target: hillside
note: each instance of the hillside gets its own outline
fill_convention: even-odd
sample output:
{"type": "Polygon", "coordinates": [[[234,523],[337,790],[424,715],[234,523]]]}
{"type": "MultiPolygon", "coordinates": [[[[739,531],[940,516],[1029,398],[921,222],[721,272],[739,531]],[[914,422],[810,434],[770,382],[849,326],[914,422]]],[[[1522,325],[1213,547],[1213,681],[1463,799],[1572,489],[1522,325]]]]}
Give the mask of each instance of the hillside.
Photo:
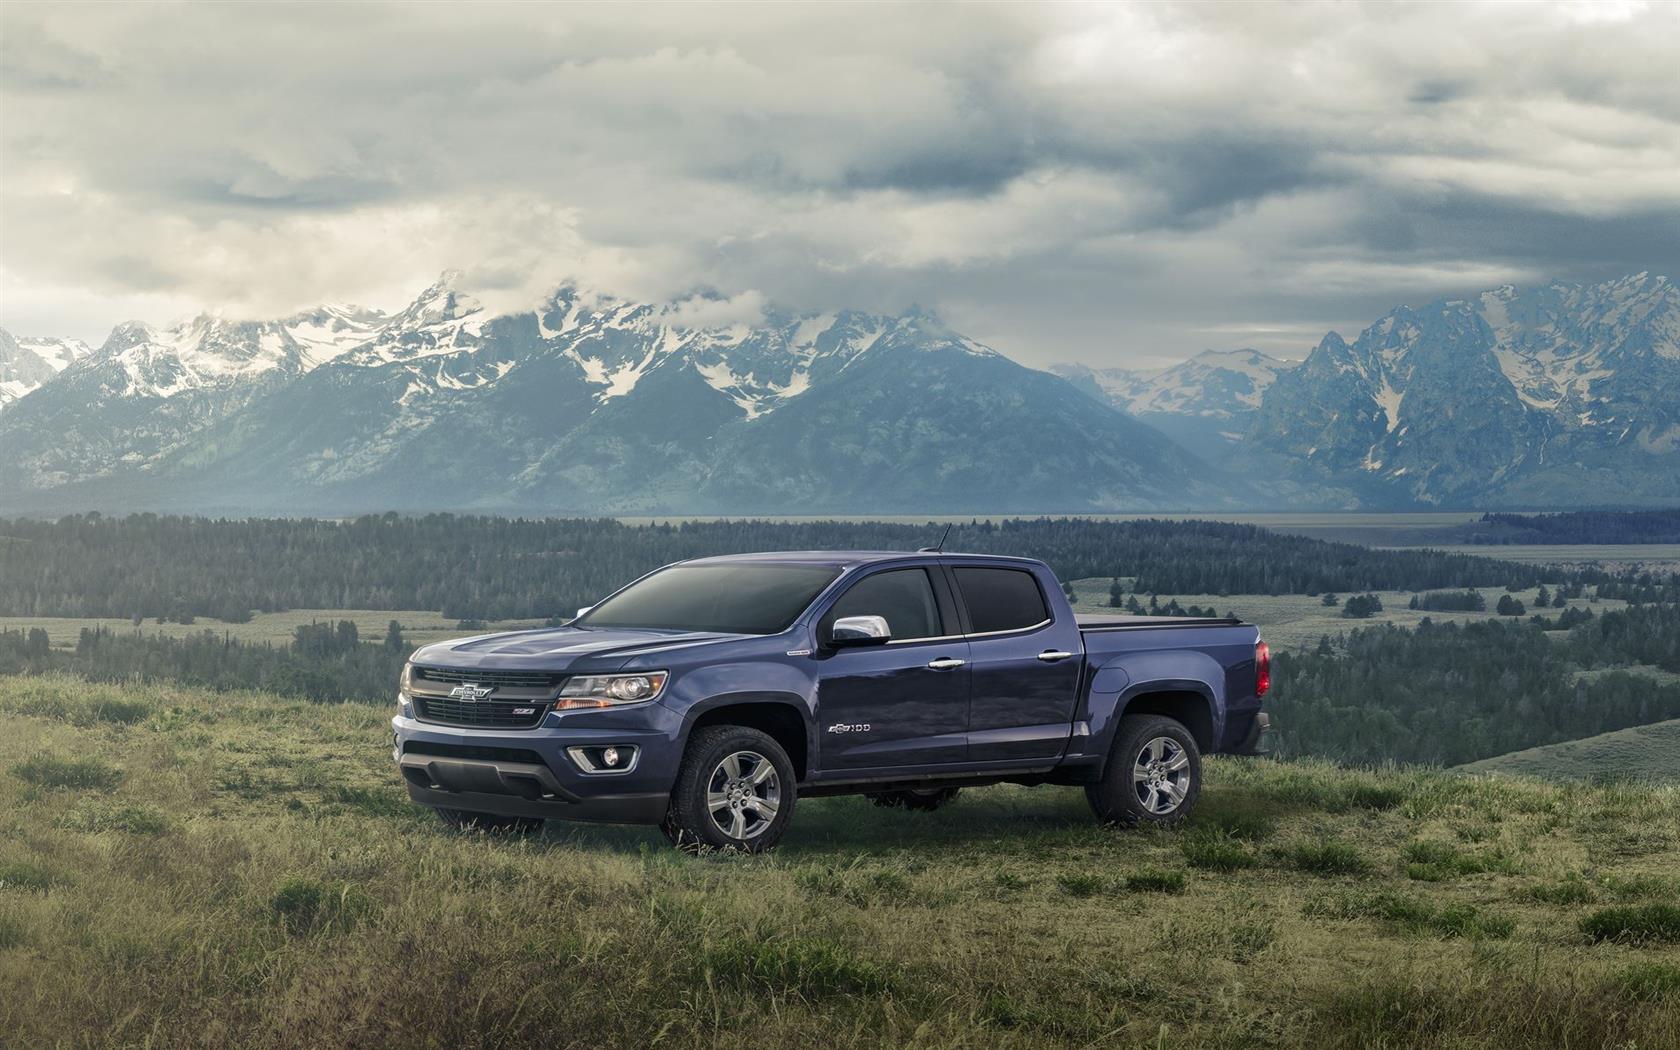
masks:
{"type": "Polygon", "coordinates": [[[1669,720],[1560,743],[1518,751],[1458,767],[1466,772],[1511,774],[1548,779],[1644,779],[1680,781],[1680,720],[1669,720]]]}
{"type": "Polygon", "coordinates": [[[1125,833],[1093,827],[1075,790],[999,788],[969,792],[936,820],[851,799],[807,800],[781,851],[769,858],[678,856],[647,829],[559,828],[527,841],[452,833],[408,804],[388,763],[384,706],[311,704],[259,694],[212,695],[174,687],[117,689],[64,678],[0,679],[0,1030],[18,1046],[282,1047],[427,1045],[813,1046],[1445,1047],[1668,1046],[1680,1042],[1680,976],[1672,939],[1680,935],[1680,788],[1552,786],[1525,780],[1216,759],[1194,824],[1180,833],[1125,833]]]}

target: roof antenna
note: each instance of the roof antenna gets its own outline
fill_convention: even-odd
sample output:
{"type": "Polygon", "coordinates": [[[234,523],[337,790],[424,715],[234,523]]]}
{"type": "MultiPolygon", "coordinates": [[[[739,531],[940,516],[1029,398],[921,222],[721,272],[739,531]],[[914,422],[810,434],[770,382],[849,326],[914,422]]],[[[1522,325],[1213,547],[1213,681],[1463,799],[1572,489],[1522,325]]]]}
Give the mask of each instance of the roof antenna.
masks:
{"type": "Polygon", "coordinates": [[[939,554],[943,552],[943,548],[951,530],[953,523],[948,523],[937,546],[919,548],[918,553],[934,553],[939,554]]]}

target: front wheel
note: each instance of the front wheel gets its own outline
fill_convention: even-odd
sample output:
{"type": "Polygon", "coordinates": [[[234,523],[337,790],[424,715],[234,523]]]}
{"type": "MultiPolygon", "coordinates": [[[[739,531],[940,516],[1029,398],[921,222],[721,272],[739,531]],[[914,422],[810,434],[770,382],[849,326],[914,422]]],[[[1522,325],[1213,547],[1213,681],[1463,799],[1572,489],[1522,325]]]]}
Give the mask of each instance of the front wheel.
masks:
{"type": "Polygon", "coordinates": [[[1086,788],[1087,798],[1095,814],[1102,822],[1128,826],[1143,824],[1170,825],[1183,821],[1197,801],[1201,783],[1201,757],[1195,739],[1182,723],[1164,716],[1143,714],[1123,716],[1102,779],[1086,788]]]}
{"type": "Polygon", "coordinates": [[[662,829],[670,841],[680,849],[696,852],[709,849],[759,853],[775,847],[790,821],[796,798],[795,772],[785,750],[770,735],[747,726],[707,726],[694,732],[685,752],[662,829]]]}

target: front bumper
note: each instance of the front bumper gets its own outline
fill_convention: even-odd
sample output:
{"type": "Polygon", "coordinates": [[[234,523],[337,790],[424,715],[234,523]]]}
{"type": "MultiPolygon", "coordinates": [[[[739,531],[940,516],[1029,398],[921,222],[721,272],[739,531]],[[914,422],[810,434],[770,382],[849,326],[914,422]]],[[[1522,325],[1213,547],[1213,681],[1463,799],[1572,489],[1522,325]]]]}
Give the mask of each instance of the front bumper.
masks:
{"type": "Polygon", "coordinates": [[[407,710],[391,719],[393,756],[415,803],[487,814],[615,823],[658,823],[665,814],[680,755],[681,717],[656,702],[619,711],[583,711],[547,714],[539,728],[523,730],[457,728],[418,721],[407,710]],[[633,746],[639,749],[633,768],[626,772],[586,773],[566,752],[571,746],[633,746]]]}

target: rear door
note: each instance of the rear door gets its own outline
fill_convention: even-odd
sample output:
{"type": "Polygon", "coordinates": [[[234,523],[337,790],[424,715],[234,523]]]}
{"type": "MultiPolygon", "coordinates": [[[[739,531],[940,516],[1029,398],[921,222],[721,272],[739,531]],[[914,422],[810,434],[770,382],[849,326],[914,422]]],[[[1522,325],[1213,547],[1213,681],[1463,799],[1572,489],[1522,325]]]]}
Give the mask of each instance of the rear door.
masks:
{"type": "Polygon", "coordinates": [[[827,639],[833,620],[846,616],[881,616],[887,620],[892,640],[881,646],[818,650],[818,723],[822,770],[895,769],[964,761],[969,698],[968,645],[961,635],[953,599],[937,565],[878,569],[850,585],[818,620],[818,639],[827,639]]]}
{"type": "Polygon", "coordinates": [[[970,761],[1012,761],[1057,758],[1064,752],[1071,730],[1078,694],[1081,644],[1077,625],[1070,616],[1065,622],[1055,621],[1043,579],[1024,567],[977,565],[953,562],[947,565],[963,614],[969,646],[970,669],[969,754],[970,761]]]}

